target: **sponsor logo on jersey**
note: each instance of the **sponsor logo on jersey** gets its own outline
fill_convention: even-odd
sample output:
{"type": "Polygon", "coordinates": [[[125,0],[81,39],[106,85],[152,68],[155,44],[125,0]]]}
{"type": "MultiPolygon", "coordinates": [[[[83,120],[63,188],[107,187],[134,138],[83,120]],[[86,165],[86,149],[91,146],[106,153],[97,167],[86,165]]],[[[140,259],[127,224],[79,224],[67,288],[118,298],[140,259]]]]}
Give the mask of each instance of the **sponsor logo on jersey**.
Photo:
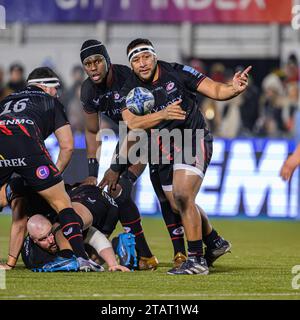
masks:
{"type": "Polygon", "coordinates": [[[48,178],[48,177],[50,173],[50,171],[48,167],[46,166],[41,166],[36,169],[36,176],[40,179],[44,180],[44,179],[48,178]]]}
{"type": "Polygon", "coordinates": [[[184,233],[184,229],[182,225],[181,227],[174,229],[172,233],[175,235],[183,235],[184,233]]]}
{"type": "Polygon", "coordinates": [[[28,119],[6,119],[4,120],[0,120],[0,125],[16,125],[23,124],[34,125],[34,122],[32,120],[28,119]]]}
{"type": "Polygon", "coordinates": [[[96,103],[94,104],[99,105],[100,101],[100,98],[96,99],[93,99],[93,103],[96,103]]]}
{"type": "Polygon", "coordinates": [[[27,166],[27,163],[25,162],[25,158],[19,158],[9,159],[5,159],[1,154],[0,157],[0,167],[23,167],[27,166]]]}
{"type": "Polygon", "coordinates": [[[171,82],[167,84],[166,89],[168,91],[172,90],[173,89],[175,85],[174,82],[171,82]]]}
{"type": "Polygon", "coordinates": [[[88,196],[87,201],[90,202],[92,204],[93,204],[97,201],[93,199],[92,199],[89,197],[88,196]]]}
{"type": "Polygon", "coordinates": [[[115,202],[113,198],[109,196],[107,192],[103,191],[101,192],[102,196],[104,196],[110,203],[110,204],[116,207],[118,207],[117,203],[115,202]]]}
{"type": "Polygon", "coordinates": [[[63,232],[65,236],[66,236],[70,235],[73,231],[73,228],[71,227],[69,228],[65,231],[63,232]]]}
{"type": "Polygon", "coordinates": [[[184,71],[188,72],[195,76],[199,77],[201,74],[200,72],[193,68],[189,66],[185,65],[183,68],[183,72],[184,71]]]}

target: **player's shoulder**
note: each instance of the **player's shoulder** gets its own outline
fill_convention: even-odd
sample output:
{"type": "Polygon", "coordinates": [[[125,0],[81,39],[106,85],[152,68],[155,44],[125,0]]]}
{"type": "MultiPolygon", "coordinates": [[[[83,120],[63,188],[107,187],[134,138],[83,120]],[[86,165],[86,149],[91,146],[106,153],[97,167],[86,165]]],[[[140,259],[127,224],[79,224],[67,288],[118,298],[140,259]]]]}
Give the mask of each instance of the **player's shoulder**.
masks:
{"type": "Polygon", "coordinates": [[[113,64],[112,67],[113,72],[116,73],[121,73],[127,75],[129,75],[131,73],[131,69],[128,66],[119,64],[113,64]]]}
{"type": "Polygon", "coordinates": [[[174,64],[176,63],[172,62],[168,62],[163,60],[158,60],[158,66],[163,69],[170,70],[170,71],[174,69],[174,64]]]}
{"type": "Polygon", "coordinates": [[[175,62],[168,62],[160,60],[158,62],[159,67],[163,69],[170,72],[182,71],[184,69],[185,65],[175,62]]]}
{"type": "Polygon", "coordinates": [[[81,86],[81,92],[84,91],[89,92],[94,90],[95,88],[94,89],[94,84],[90,78],[88,76],[83,82],[81,86]]]}
{"type": "Polygon", "coordinates": [[[127,77],[122,88],[122,89],[121,93],[126,94],[132,89],[136,87],[141,86],[141,82],[140,81],[134,73],[135,72],[131,71],[130,72],[127,77]]]}
{"type": "Polygon", "coordinates": [[[88,77],[89,78],[85,79],[81,86],[81,99],[84,104],[86,102],[93,98],[96,93],[97,89],[96,86],[90,78],[88,77]]]}
{"type": "Polygon", "coordinates": [[[130,76],[131,74],[131,70],[128,66],[116,64],[112,65],[112,70],[114,82],[120,87],[122,88],[125,83],[130,76]]]}

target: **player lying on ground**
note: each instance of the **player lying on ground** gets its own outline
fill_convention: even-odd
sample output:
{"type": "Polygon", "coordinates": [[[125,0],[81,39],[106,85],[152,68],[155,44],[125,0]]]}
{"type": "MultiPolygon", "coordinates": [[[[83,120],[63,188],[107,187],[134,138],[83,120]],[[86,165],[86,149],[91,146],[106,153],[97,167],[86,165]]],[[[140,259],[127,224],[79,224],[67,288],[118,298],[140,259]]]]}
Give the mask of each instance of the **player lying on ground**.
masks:
{"type": "MultiPolygon", "coordinates": [[[[119,198],[114,199],[98,187],[93,185],[83,185],[75,187],[65,186],[72,201],[72,205],[82,221],[82,228],[86,229],[93,225],[97,229],[107,236],[112,233],[119,219],[120,212],[118,206],[122,207],[122,194],[119,198]]],[[[12,209],[12,219],[14,220],[16,215],[20,218],[18,220],[23,222],[19,224],[21,232],[18,232],[11,235],[10,248],[13,252],[17,252],[14,266],[17,262],[17,258],[21,249],[26,229],[26,219],[34,214],[41,214],[48,218],[53,223],[57,222],[57,216],[54,210],[49,206],[47,202],[29,187],[25,185],[22,178],[12,178],[7,184],[3,185],[0,191],[0,206],[10,205],[12,209]],[[19,203],[22,203],[22,210],[15,211],[14,207],[20,207],[19,203]]],[[[143,258],[139,256],[139,270],[144,270],[155,269],[157,265],[145,265],[143,258]]],[[[130,188],[129,184],[126,188],[130,188]]],[[[125,181],[125,176],[122,180],[125,181]]]]}
{"type": "MultiPolygon", "coordinates": [[[[77,271],[79,267],[70,246],[67,241],[60,246],[56,243],[57,236],[54,236],[55,230],[57,226],[51,224],[50,220],[39,214],[30,217],[27,223],[28,236],[25,238],[22,250],[21,252],[23,261],[26,267],[35,271],[77,271]],[[65,259],[61,259],[62,254],[65,258],[68,253],[69,258],[65,259]]],[[[118,264],[111,243],[102,232],[91,226],[88,229],[84,238],[84,242],[88,247],[87,251],[90,252],[90,256],[98,262],[102,259],[106,262],[109,271],[118,271],[127,272],[131,271],[127,268],[118,264]]],[[[104,268],[100,270],[104,271],[104,268]]]]}

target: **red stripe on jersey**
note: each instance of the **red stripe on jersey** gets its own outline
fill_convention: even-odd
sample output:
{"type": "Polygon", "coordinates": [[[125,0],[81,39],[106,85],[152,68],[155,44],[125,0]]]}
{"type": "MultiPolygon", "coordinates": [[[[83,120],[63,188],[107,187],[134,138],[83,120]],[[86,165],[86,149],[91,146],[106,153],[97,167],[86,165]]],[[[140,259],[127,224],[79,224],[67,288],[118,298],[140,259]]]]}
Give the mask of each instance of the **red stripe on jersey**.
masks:
{"type": "MultiPolygon", "coordinates": [[[[29,137],[31,137],[31,136],[27,130],[26,127],[21,124],[17,124],[22,131],[29,137]]],[[[14,120],[16,120],[15,118],[14,120]]]]}
{"type": "Polygon", "coordinates": [[[49,163],[49,167],[55,172],[58,172],[58,169],[53,166],[50,164],[49,163]]]}
{"type": "Polygon", "coordinates": [[[2,132],[3,133],[6,135],[13,135],[12,131],[8,129],[5,125],[0,125],[0,129],[2,132]]]}

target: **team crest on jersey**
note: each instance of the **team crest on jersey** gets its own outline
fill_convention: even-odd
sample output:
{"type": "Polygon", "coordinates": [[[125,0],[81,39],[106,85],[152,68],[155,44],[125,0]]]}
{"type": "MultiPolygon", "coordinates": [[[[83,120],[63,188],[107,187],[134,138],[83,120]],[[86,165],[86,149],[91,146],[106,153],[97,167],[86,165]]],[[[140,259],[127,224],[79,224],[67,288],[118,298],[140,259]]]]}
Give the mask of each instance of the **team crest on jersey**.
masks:
{"type": "Polygon", "coordinates": [[[174,232],[171,232],[175,235],[183,235],[184,233],[184,229],[181,225],[181,227],[179,227],[172,231],[174,232]]]}
{"type": "Polygon", "coordinates": [[[120,94],[116,92],[115,94],[114,92],[114,100],[119,100],[120,98],[120,94]]]}
{"type": "Polygon", "coordinates": [[[44,180],[44,179],[48,178],[48,177],[50,173],[50,171],[48,167],[46,166],[41,166],[36,169],[36,176],[40,179],[44,180]]]}
{"type": "Polygon", "coordinates": [[[166,87],[166,90],[169,91],[173,89],[175,85],[174,82],[169,82],[166,87]]]}

